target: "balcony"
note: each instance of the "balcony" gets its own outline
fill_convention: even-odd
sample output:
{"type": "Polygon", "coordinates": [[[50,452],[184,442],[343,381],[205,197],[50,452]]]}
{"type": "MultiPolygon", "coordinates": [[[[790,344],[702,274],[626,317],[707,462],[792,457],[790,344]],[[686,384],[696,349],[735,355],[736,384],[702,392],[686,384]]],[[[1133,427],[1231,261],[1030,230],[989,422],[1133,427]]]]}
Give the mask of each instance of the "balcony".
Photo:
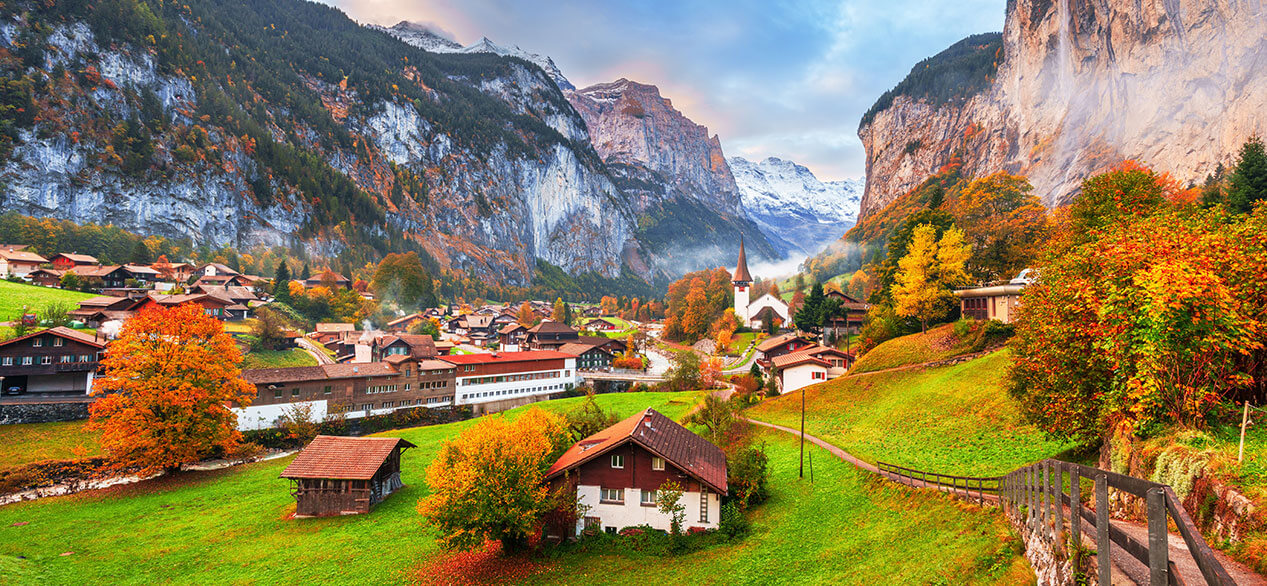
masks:
{"type": "Polygon", "coordinates": [[[99,363],[95,361],[90,362],[79,362],[57,363],[54,364],[56,372],[84,372],[97,370],[99,363]]]}

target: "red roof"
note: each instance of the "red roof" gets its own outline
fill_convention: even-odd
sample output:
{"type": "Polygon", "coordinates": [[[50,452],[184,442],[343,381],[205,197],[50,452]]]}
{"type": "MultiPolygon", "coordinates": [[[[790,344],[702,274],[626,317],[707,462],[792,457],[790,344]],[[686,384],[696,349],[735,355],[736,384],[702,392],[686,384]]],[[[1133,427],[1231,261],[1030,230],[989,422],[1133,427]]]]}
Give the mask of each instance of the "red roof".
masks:
{"type": "Polygon", "coordinates": [[[649,407],[644,411],[619,422],[574,444],[553,464],[546,474],[547,480],[579,466],[613,449],[631,441],[665,460],[695,479],[722,494],[728,493],[726,456],[720,448],[649,407]]]}
{"type": "Polygon", "coordinates": [[[367,480],[372,478],[397,446],[408,448],[417,446],[401,438],[351,437],[319,435],[311,442],[280,475],[281,478],[305,478],[367,480]]]}
{"type": "Polygon", "coordinates": [[[444,361],[456,364],[480,364],[538,361],[575,358],[577,356],[555,351],[525,351],[520,352],[477,353],[462,355],[451,355],[443,357],[444,361]]]}
{"type": "Polygon", "coordinates": [[[32,332],[24,336],[7,340],[0,342],[0,346],[7,345],[26,340],[41,335],[50,334],[100,348],[105,348],[105,341],[93,335],[82,332],[63,326],[59,326],[32,332]]]}

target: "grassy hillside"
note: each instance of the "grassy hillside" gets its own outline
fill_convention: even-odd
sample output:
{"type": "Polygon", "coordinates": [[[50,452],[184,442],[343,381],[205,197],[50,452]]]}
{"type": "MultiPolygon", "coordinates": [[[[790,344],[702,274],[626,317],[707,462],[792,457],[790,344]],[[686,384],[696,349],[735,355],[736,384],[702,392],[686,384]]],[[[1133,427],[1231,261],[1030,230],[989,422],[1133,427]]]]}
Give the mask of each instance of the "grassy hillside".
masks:
{"type": "MultiPolygon", "coordinates": [[[[869,462],[879,460],[910,467],[961,475],[986,475],[1007,472],[1014,468],[1058,453],[1072,446],[1046,438],[1042,432],[1022,422],[1016,406],[1004,389],[1004,376],[1011,354],[1004,350],[964,363],[948,367],[888,372],[864,376],[848,376],[807,388],[806,430],[869,462]]],[[[801,397],[794,393],[761,403],[748,411],[748,417],[794,427],[799,425],[801,397]]]]}
{"type": "Polygon", "coordinates": [[[79,301],[96,296],[92,294],[11,282],[0,280],[0,322],[8,322],[19,318],[23,312],[23,307],[28,307],[29,311],[37,312],[53,302],[64,301],[77,306],[79,301]]]}
{"type": "MultiPolygon", "coordinates": [[[[308,520],[287,520],[295,506],[286,482],[277,478],[289,458],[212,472],[190,473],[154,482],[0,507],[0,573],[15,583],[153,583],[183,577],[206,583],[301,583],[319,581],[379,584],[438,577],[414,575],[442,554],[414,507],[425,493],[425,467],[441,441],[473,424],[461,423],[388,432],[420,446],[405,454],[403,478],[407,486],[368,515],[308,520]]],[[[1033,581],[1003,520],[939,495],[910,491],[872,479],[814,449],[815,484],[795,480],[796,447],[792,438],[772,434],[765,437],[773,471],[773,496],[755,517],[754,535],[736,545],[724,545],[678,559],[599,555],[577,552],[542,561],[551,570],[534,578],[545,582],[565,576],[568,583],[651,582],[766,583],[798,576],[806,583],[872,583],[898,577],[900,582],[1012,583],[1033,581]]],[[[625,416],[651,405],[672,417],[679,417],[699,399],[699,394],[640,393],[599,396],[599,402],[625,416]]],[[[580,398],[543,403],[549,409],[570,409],[580,398]]]]}
{"type": "Polygon", "coordinates": [[[64,460],[95,456],[101,454],[96,432],[89,432],[84,429],[85,421],[0,425],[0,470],[45,460],[64,460]]]}
{"type": "Polygon", "coordinates": [[[971,352],[972,340],[959,338],[954,331],[954,324],[947,324],[933,328],[925,333],[919,333],[896,338],[883,342],[862,356],[851,369],[851,373],[856,374],[870,372],[940,360],[971,352]]]}
{"type": "Polygon", "coordinates": [[[314,366],[318,364],[316,359],[306,351],[298,348],[270,351],[252,351],[245,354],[241,368],[246,369],[275,368],[307,366],[314,366]]]}

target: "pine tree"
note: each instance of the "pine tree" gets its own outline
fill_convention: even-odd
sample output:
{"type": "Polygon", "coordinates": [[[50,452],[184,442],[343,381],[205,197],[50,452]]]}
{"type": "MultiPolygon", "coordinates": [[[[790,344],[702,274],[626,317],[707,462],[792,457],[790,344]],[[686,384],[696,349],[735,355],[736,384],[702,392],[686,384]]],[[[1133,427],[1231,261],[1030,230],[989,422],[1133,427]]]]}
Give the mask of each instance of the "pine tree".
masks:
{"type": "Polygon", "coordinates": [[[144,265],[152,262],[151,253],[143,240],[138,240],[131,255],[131,263],[138,264],[144,265]]]}
{"type": "Polygon", "coordinates": [[[1234,211],[1240,213],[1249,213],[1256,202],[1267,199],[1267,153],[1261,140],[1255,136],[1245,143],[1241,148],[1237,164],[1230,177],[1227,192],[1228,206],[1234,211]]]}
{"type": "Polygon", "coordinates": [[[289,286],[291,278],[289,269],[285,260],[282,260],[276,269],[273,284],[273,294],[275,299],[281,302],[290,303],[289,286]]]}
{"type": "Polygon", "coordinates": [[[797,329],[808,332],[817,332],[822,323],[825,298],[822,284],[816,282],[812,287],[810,293],[805,299],[804,303],[798,310],[793,319],[797,329]]]}
{"type": "Polygon", "coordinates": [[[302,267],[302,271],[300,275],[300,281],[308,281],[311,277],[311,271],[309,266],[306,262],[302,267]]]}

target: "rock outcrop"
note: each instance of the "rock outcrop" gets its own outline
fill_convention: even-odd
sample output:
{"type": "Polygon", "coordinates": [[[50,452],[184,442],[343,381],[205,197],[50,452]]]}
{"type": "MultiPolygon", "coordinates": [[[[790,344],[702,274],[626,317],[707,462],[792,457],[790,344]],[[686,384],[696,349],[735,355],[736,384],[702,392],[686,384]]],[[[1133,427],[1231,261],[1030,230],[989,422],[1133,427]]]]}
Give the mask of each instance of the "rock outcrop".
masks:
{"type": "Polygon", "coordinates": [[[1262,3],[1227,0],[1157,0],[1125,1],[1015,0],[1008,3],[1001,55],[985,89],[955,100],[932,100],[920,95],[899,95],[863,123],[858,133],[867,151],[867,180],[861,215],[873,213],[958,156],[966,174],[977,176],[1001,170],[1027,175],[1046,204],[1057,205],[1073,197],[1082,178],[1128,159],[1139,159],[1185,183],[1200,181],[1220,162],[1227,163],[1247,137],[1267,131],[1267,13],[1262,3]]]}

